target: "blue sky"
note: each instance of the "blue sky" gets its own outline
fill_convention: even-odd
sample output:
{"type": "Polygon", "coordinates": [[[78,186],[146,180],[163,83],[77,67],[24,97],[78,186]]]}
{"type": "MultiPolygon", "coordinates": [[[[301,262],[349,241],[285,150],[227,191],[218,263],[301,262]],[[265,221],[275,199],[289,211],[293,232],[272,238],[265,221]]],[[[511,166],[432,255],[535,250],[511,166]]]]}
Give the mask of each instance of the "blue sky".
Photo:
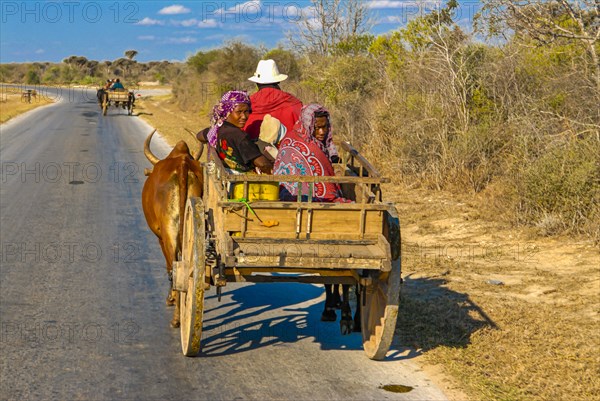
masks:
{"type": "MultiPolygon", "coordinates": [[[[218,47],[228,40],[237,39],[252,45],[265,45],[268,49],[287,42],[284,34],[294,28],[294,22],[301,13],[309,13],[310,1],[301,0],[198,1],[10,1],[0,0],[0,63],[42,61],[58,62],[71,55],[83,56],[96,60],[113,60],[123,56],[125,50],[136,49],[139,53],[136,59],[140,61],[163,60],[182,61],[199,51],[218,47]]],[[[397,29],[424,10],[439,6],[439,2],[428,0],[366,0],[375,22],[372,33],[381,34],[397,29]]],[[[478,7],[480,2],[461,1],[461,6],[455,19],[467,27],[478,7]]]]}

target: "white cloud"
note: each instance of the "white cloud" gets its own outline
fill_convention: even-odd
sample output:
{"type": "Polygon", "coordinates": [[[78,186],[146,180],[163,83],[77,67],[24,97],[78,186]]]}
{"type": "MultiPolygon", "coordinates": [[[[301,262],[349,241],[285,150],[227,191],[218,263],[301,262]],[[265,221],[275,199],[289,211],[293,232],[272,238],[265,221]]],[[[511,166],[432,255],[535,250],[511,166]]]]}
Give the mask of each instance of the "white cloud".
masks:
{"type": "Polygon", "coordinates": [[[136,25],[149,26],[160,25],[164,25],[164,22],[159,20],[152,19],[148,17],[143,18],[143,19],[136,23],[136,25]]]}
{"type": "Polygon", "coordinates": [[[45,50],[43,49],[37,49],[35,52],[35,54],[41,54],[45,53],[45,50]]]}
{"type": "Polygon", "coordinates": [[[198,39],[188,36],[184,37],[178,38],[168,38],[165,42],[165,43],[172,44],[187,44],[196,43],[198,39]]]}
{"type": "Polygon", "coordinates": [[[229,18],[237,20],[240,16],[243,18],[251,18],[254,20],[255,16],[264,17],[268,15],[268,9],[262,6],[260,0],[252,0],[242,3],[237,3],[232,7],[226,8],[221,8],[215,11],[213,15],[220,16],[222,21],[229,20],[229,18]]]}
{"type": "Polygon", "coordinates": [[[258,22],[277,23],[282,20],[286,23],[293,21],[297,21],[303,13],[303,10],[313,10],[314,6],[309,6],[304,9],[300,8],[297,3],[255,0],[251,0],[240,3],[236,3],[232,6],[226,6],[226,2],[212,2],[208,4],[217,5],[221,4],[222,8],[217,8],[207,7],[203,14],[207,17],[213,17],[223,23],[240,22],[240,21],[254,24],[258,22]]]}
{"type": "Polygon", "coordinates": [[[191,27],[197,25],[199,21],[197,19],[193,18],[191,19],[184,20],[180,21],[177,21],[176,24],[178,24],[184,27],[191,27]]]}
{"type": "Polygon", "coordinates": [[[216,19],[205,19],[207,20],[199,21],[197,25],[200,28],[214,28],[218,26],[218,23],[216,19]]]}
{"type": "Polygon", "coordinates": [[[200,20],[193,18],[192,19],[182,20],[170,20],[169,23],[170,25],[183,27],[188,28],[214,28],[219,25],[216,19],[210,19],[200,20]]]}
{"type": "Polygon", "coordinates": [[[163,15],[169,15],[186,14],[191,12],[191,10],[181,5],[170,5],[172,6],[165,7],[160,10],[159,10],[158,14],[163,15]]]}
{"type": "Polygon", "coordinates": [[[402,7],[406,5],[406,2],[394,0],[376,0],[368,3],[368,7],[371,8],[375,8],[379,9],[384,8],[398,8],[402,7]]]}
{"type": "Polygon", "coordinates": [[[144,35],[140,36],[137,36],[138,40],[145,40],[152,41],[156,39],[155,36],[151,35],[144,35]]]}
{"type": "Polygon", "coordinates": [[[244,3],[239,3],[232,7],[227,10],[229,12],[246,13],[244,14],[253,13],[261,13],[262,9],[260,0],[251,0],[244,3]]]}

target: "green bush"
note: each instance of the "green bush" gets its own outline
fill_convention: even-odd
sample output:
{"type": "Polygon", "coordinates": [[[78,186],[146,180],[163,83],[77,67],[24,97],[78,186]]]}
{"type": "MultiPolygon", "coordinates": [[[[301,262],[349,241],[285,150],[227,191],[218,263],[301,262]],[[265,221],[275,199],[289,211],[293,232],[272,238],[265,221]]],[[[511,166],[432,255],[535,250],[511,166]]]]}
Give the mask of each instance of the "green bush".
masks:
{"type": "Polygon", "coordinates": [[[308,102],[319,102],[324,104],[328,107],[337,126],[338,134],[338,139],[346,139],[355,144],[367,142],[370,138],[367,122],[369,118],[370,110],[366,106],[378,90],[376,78],[377,74],[375,62],[370,56],[355,56],[345,55],[343,56],[329,56],[313,57],[310,62],[305,65],[303,85],[308,89],[307,94],[311,93],[315,96],[304,100],[308,102]]]}
{"type": "Polygon", "coordinates": [[[37,72],[31,69],[27,72],[27,73],[25,77],[25,83],[28,84],[40,84],[40,78],[37,72]]]}
{"type": "Polygon", "coordinates": [[[279,47],[266,52],[262,58],[263,59],[273,59],[276,63],[280,72],[288,75],[290,80],[297,80],[300,78],[301,72],[299,64],[296,56],[293,52],[279,47]]]}
{"type": "Polygon", "coordinates": [[[88,75],[88,76],[83,77],[79,82],[81,85],[93,85],[100,86],[101,84],[101,80],[98,80],[100,79],[88,75]]]}
{"type": "Polygon", "coordinates": [[[215,84],[220,87],[221,92],[237,89],[242,89],[249,90],[255,86],[246,79],[252,76],[260,59],[259,50],[256,48],[237,41],[227,43],[220,51],[219,57],[215,58],[208,66],[208,71],[212,73],[219,78],[215,84]]]}
{"type": "Polygon", "coordinates": [[[201,51],[192,56],[186,61],[188,66],[190,66],[196,73],[201,74],[207,70],[209,65],[217,59],[222,53],[218,50],[211,50],[207,52],[201,51]]]}

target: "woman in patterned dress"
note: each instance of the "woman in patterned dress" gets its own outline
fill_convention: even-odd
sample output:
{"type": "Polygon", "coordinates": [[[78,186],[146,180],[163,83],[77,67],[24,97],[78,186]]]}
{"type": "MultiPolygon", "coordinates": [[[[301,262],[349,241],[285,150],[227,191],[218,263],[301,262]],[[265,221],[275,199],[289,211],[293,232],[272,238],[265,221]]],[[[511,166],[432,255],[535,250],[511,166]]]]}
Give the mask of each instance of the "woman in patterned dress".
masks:
{"type": "MultiPolygon", "coordinates": [[[[338,152],[332,140],[332,130],[329,112],[322,106],[318,104],[309,104],[302,108],[301,114],[292,131],[288,132],[280,144],[278,156],[275,161],[273,171],[275,175],[335,176],[332,163],[338,160],[338,152]]],[[[322,202],[351,202],[344,198],[339,185],[335,183],[314,183],[313,201],[322,202]]],[[[298,184],[282,182],[280,186],[280,200],[293,200],[297,199],[298,184]]],[[[302,183],[302,194],[305,199],[309,191],[309,183],[302,183]]]]}
{"type": "Polygon", "coordinates": [[[272,171],[272,163],[263,156],[256,144],[249,139],[246,133],[242,130],[250,112],[250,99],[245,91],[229,91],[224,94],[220,102],[214,106],[211,126],[198,133],[198,139],[203,142],[208,142],[210,146],[215,148],[225,167],[240,173],[250,172],[256,168],[261,172],[269,175],[272,171]]]}

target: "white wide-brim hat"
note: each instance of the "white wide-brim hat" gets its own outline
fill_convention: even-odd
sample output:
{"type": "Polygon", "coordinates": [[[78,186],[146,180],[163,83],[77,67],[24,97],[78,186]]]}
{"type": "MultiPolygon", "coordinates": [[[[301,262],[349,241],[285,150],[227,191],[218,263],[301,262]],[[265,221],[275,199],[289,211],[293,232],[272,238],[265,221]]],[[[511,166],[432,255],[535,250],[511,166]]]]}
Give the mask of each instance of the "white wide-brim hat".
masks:
{"type": "Polygon", "coordinates": [[[251,77],[247,80],[257,83],[262,84],[276,83],[281,82],[288,78],[288,75],[280,73],[276,64],[274,60],[271,59],[267,60],[260,60],[257,66],[256,73],[251,77]]]}

